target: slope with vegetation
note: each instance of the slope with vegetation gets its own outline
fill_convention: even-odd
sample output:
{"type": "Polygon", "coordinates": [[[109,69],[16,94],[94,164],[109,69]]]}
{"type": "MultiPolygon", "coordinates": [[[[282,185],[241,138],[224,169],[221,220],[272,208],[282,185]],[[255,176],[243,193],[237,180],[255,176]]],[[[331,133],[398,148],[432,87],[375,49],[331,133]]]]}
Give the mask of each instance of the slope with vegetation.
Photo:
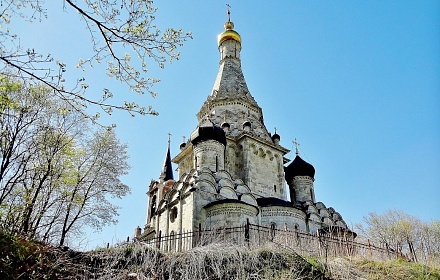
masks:
{"type": "Polygon", "coordinates": [[[310,256],[300,256],[290,249],[276,244],[259,248],[250,249],[229,244],[211,244],[207,246],[198,247],[186,252],[163,253],[153,248],[136,243],[130,243],[122,244],[118,247],[85,252],[76,252],[65,248],[56,248],[33,241],[28,241],[0,232],[0,279],[155,279],[159,280],[166,279],[271,279],[285,280],[304,279],[338,280],[369,279],[381,280],[406,279],[435,280],[440,278],[440,262],[424,265],[401,260],[389,260],[381,261],[375,260],[337,257],[326,261],[322,258],[310,256]]]}

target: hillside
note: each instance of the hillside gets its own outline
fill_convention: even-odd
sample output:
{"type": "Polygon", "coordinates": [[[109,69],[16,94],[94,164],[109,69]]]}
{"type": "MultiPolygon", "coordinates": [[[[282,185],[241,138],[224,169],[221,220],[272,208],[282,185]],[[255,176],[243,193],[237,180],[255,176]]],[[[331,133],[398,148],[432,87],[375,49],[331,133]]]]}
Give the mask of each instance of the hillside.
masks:
{"type": "Polygon", "coordinates": [[[295,279],[351,279],[373,279],[377,280],[412,279],[436,280],[440,278],[440,264],[426,266],[421,264],[411,263],[401,260],[385,261],[362,259],[338,258],[324,259],[311,256],[300,256],[293,251],[276,244],[270,246],[250,250],[243,247],[237,247],[225,244],[213,244],[181,253],[162,253],[156,250],[135,244],[124,244],[115,248],[103,249],[87,252],[76,252],[66,248],[56,248],[43,244],[0,233],[0,279],[158,279],[276,279],[280,280],[295,279]]]}

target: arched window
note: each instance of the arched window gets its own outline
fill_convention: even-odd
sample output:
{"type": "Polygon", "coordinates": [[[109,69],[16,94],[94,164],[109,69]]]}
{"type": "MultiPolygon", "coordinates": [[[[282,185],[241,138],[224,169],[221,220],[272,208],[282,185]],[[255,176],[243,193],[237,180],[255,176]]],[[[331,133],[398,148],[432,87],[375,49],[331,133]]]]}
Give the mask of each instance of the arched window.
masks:
{"type": "Polygon", "coordinates": [[[274,238],[276,233],[276,223],[272,222],[270,225],[270,238],[272,242],[274,238]]]}
{"type": "Polygon", "coordinates": [[[297,246],[300,246],[301,245],[301,241],[299,233],[299,226],[300,225],[296,224],[294,226],[296,241],[297,246]]]}
{"type": "Polygon", "coordinates": [[[156,208],[157,198],[155,194],[152,198],[151,203],[151,215],[154,215],[156,211],[156,208]]]}
{"type": "Polygon", "coordinates": [[[175,222],[175,220],[177,217],[178,212],[177,207],[173,207],[170,211],[170,222],[173,223],[175,222]]]}

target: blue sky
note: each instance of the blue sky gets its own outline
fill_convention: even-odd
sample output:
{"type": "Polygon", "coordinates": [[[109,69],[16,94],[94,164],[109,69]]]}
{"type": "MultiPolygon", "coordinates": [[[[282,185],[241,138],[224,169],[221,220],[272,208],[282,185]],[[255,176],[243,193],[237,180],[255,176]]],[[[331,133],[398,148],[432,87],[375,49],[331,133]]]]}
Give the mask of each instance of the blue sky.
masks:
{"type": "MultiPolygon", "coordinates": [[[[229,1],[231,7],[231,19],[242,38],[242,68],[250,91],[263,110],[266,127],[271,131],[276,127],[284,147],[294,150],[292,142],[296,137],[300,143],[301,156],[316,167],[315,198],[336,209],[351,226],[359,222],[370,212],[382,213],[389,209],[399,209],[427,221],[440,217],[440,1],[279,1],[273,4],[266,1],[229,1]]],[[[178,1],[164,0],[155,2],[159,9],[156,16],[158,27],[176,27],[192,32],[194,38],[181,49],[181,58],[161,70],[152,65],[148,74],[162,80],[154,89],[160,94],[154,99],[148,96],[133,96],[139,103],[153,106],[161,115],[131,118],[126,113],[116,113],[109,117],[103,116],[103,123],[116,123],[118,136],[129,148],[131,171],[122,180],[132,188],[132,194],[117,203],[121,207],[118,225],[106,228],[102,233],[87,233],[82,244],[89,248],[119,241],[133,235],[135,227],[144,225],[147,205],[146,193],[150,180],[158,177],[166,151],[168,134],[172,134],[171,150],[172,156],[176,155],[183,136],[188,137],[197,125],[196,114],[211,91],[217,73],[219,58],[216,40],[227,18],[225,1],[178,1]]],[[[64,12],[61,4],[49,8],[48,20],[28,26],[23,24],[16,26],[24,35],[21,43],[32,45],[58,56],[70,66],[74,66],[78,58],[86,55],[89,42],[85,27],[74,12],[64,12]]],[[[130,96],[126,88],[108,80],[104,75],[89,70],[91,88],[100,88],[104,84],[112,84],[122,96],[130,96]]],[[[294,159],[292,152],[286,157],[294,159]]],[[[72,78],[78,75],[71,70],[72,78]]]]}

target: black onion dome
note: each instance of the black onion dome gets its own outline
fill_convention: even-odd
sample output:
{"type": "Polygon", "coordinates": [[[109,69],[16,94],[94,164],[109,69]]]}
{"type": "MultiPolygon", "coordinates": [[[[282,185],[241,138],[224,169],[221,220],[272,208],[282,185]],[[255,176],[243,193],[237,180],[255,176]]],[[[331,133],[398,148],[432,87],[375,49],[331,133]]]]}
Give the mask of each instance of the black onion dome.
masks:
{"type": "Polygon", "coordinates": [[[305,161],[300,157],[297,155],[293,161],[293,162],[288,165],[285,169],[285,177],[287,182],[289,182],[296,176],[308,176],[314,178],[315,172],[315,168],[310,164],[305,161]]]}
{"type": "Polygon", "coordinates": [[[279,142],[280,138],[280,134],[279,136],[276,132],[273,136],[271,136],[272,141],[275,141],[276,138],[279,142]]]}
{"type": "Polygon", "coordinates": [[[213,125],[211,125],[207,126],[197,127],[195,131],[193,131],[191,135],[190,140],[193,145],[195,145],[200,142],[208,140],[215,140],[221,143],[226,146],[226,138],[225,133],[223,129],[217,126],[213,125]]]}

